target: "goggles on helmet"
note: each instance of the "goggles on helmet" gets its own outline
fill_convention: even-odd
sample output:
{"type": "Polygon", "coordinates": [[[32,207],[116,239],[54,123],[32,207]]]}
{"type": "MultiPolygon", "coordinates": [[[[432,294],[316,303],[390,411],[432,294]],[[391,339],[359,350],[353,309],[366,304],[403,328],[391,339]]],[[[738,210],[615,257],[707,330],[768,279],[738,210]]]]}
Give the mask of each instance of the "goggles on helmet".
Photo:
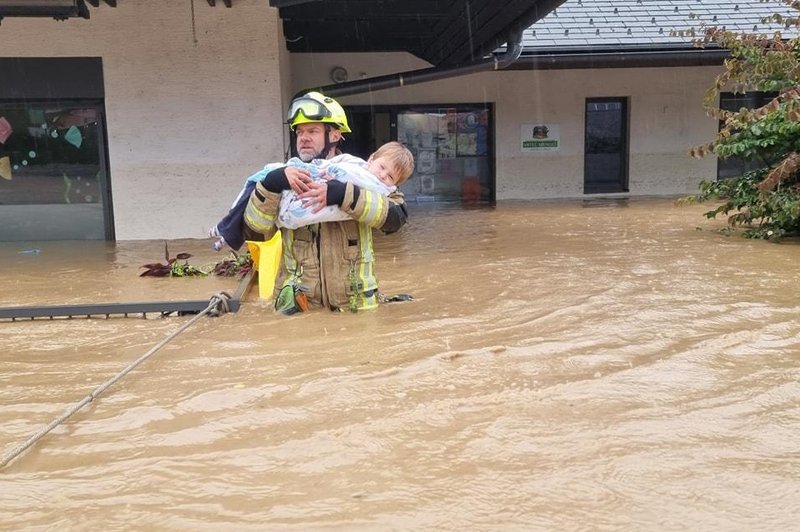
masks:
{"type": "Polygon", "coordinates": [[[333,117],[331,111],[322,103],[312,98],[306,97],[296,98],[291,104],[287,116],[287,120],[290,124],[296,119],[301,111],[306,119],[315,121],[333,117]]]}

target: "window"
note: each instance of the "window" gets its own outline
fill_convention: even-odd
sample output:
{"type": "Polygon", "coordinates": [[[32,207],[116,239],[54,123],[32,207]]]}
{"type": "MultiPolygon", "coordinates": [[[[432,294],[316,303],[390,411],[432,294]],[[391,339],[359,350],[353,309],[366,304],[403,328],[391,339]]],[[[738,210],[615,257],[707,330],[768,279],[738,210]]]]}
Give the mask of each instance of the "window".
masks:
{"type": "Polygon", "coordinates": [[[3,228],[0,241],[40,240],[103,239],[111,237],[108,216],[109,195],[106,174],[102,102],[79,102],[57,101],[29,102],[0,102],[0,224],[3,228]]]}
{"type": "MultiPolygon", "coordinates": [[[[733,111],[737,111],[742,108],[753,109],[761,107],[777,96],[777,92],[751,92],[743,94],[723,93],[720,94],[720,108],[724,110],[733,111]]],[[[760,168],[762,164],[761,162],[754,160],[747,161],[735,158],[728,158],[726,159],[718,158],[717,175],[717,179],[723,179],[742,176],[746,172],[760,168]]],[[[720,120],[719,128],[720,130],[723,124],[720,120]]]]}

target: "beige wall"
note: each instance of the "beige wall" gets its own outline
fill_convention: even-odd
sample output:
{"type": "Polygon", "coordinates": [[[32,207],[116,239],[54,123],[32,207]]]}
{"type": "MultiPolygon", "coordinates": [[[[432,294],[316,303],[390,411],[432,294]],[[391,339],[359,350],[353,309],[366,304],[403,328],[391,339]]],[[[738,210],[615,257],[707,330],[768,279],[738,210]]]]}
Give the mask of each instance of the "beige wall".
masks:
{"type": "MultiPolygon", "coordinates": [[[[629,175],[630,195],[679,195],[695,191],[700,180],[715,177],[716,159],[694,160],[685,155],[688,147],[712,140],[716,130],[716,122],[704,114],[701,105],[704,92],[719,71],[717,67],[515,71],[489,72],[340,98],[343,104],[378,104],[490,102],[495,104],[497,199],[575,198],[583,196],[584,111],[586,97],[629,97],[630,129],[630,154],[629,175]],[[560,125],[562,146],[559,152],[533,154],[520,151],[521,125],[542,122],[560,125]]],[[[310,86],[332,84],[328,76],[333,65],[343,66],[351,73],[350,79],[381,75],[396,71],[426,68],[431,66],[406,54],[295,54],[292,58],[294,91],[310,86]]]]}
{"type": "Polygon", "coordinates": [[[72,19],[58,23],[52,19],[6,18],[0,27],[0,55],[10,57],[102,56],[104,73],[111,180],[117,239],[199,237],[225,213],[246,177],[269,161],[282,158],[284,142],[281,125],[289,67],[276,10],[262,0],[238,0],[230,10],[220,2],[212,9],[205,0],[194,0],[194,22],[190,1],[124,0],[114,9],[102,3],[99,8],[90,8],[91,20],[72,19]]]}
{"type": "MultiPolygon", "coordinates": [[[[352,81],[431,65],[406,53],[376,54],[287,54],[277,11],[262,0],[238,0],[231,9],[194,0],[194,21],[190,2],[127,0],[114,9],[102,3],[99,8],[90,8],[91,20],[67,20],[6,18],[0,28],[0,55],[7,57],[102,56],[104,70],[111,181],[117,239],[200,237],[225,213],[245,177],[269,161],[283,159],[288,141],[284,112],[289,97],[303,88],[329,84],[332,66],[345,66],[352,81]]],[[[712,67],[661,69],[616,69],[489,72],[341,98],[342,104],[384,104],[485,102],[495,103],[497,199],[581,198],[582,194],[584,101],[588,97],[629,96],[631,121],[630,195],[671,195],[692,192],[700,179],[715,175],[715,160],[692,160],[685,155],[687,147],[712,139],[717,124],[700,110],[703,93],[719,69],[712,67]],[[519,148],[521,124],[552,122],[561,125],[562,150],[554,154],[523,154],[519,148]]]]}

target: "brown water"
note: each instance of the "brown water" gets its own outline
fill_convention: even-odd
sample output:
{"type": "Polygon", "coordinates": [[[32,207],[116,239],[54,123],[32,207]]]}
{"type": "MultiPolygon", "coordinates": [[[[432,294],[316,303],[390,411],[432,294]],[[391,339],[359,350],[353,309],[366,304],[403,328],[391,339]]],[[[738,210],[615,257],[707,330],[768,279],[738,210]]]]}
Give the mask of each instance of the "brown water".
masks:
{"type": "MultiPolygon", "coordinates": [[[[399,234],[378,238],[378,272],[385,292],[412,292],[417,301],[384,306],[376,312],[354,315],[321,311],[287,318],[274,315],[265,302],[249,300],[238,314],[203,319],[0,472],[0,528],[5,529],[280,529],[772,530],[800,530],[800,331],[799,244],[749,241],[716,233],[721,224],[701,217],[707,206],[676,207],[667,199],[629,202],[501,204],[495,209],[458,210],[414,207],[412,222],[399,234]]],[[[0,452],[8,452],[190,318],[85,319],[0,323],[0,452]]],[[[138,265],[161,258],[161,242],[40,244],[41,254],[19,254],[19,244],[0,247],[4,274],[0,305],[204,298],[220,289],[235,290],[235,281],[223,279],[138,279],[138,265]]],[[[172,250],[196,252],[195,265],[214,261],[205,241],[171,242],[172,250]]]]}

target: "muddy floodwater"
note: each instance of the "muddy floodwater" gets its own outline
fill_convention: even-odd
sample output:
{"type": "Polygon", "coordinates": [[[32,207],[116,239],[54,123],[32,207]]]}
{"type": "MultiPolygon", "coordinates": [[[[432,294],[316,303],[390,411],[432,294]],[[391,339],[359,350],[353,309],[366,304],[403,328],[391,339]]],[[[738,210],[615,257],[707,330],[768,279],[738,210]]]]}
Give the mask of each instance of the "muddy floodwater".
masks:
{"type": "MultiPolygon", "coordinates": [[[[320,311],[282,318],[252,292],[239,313],[201,320],[0,471],[0,529],[205,530],[799,530],[800,510],[800,245],[792,241],[776,244],[719,234],[722,222],[704,219],[705,205],[680,207],[663,200],[518,203],[470,209],[412,205],[412,220],[399,234],[376,237],[379,279],[384,293],[412,293],[416,301],[384,305],[376,312],[356,314],[320,311]]],[[[7,453],[191,318],[191,317],[0,321],[0,452],[7,453]]],[[[234,279],[139,279],[140,265],[163,258],[163,241],[116,243],[17,243],[0,245],[0,306],[208,298],[218,290],[236,290],[234,279]]],[[[194,253],[190,262],[200,266],[218,259],[205,240],[170,241],[170,251],[194,253]]]]}

